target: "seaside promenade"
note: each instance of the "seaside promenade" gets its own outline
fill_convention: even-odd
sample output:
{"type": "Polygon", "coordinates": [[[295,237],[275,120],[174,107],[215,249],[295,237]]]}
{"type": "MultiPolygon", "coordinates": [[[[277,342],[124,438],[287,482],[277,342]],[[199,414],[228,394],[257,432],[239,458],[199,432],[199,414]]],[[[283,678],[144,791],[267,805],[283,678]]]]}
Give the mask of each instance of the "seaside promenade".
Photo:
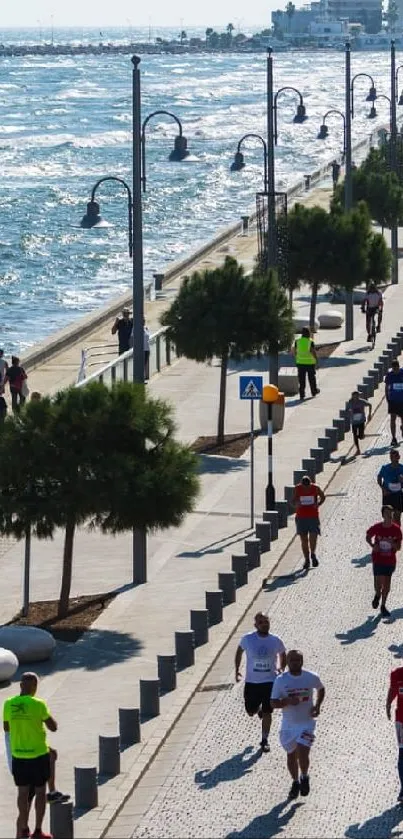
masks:
{"type": "MultiPolygon", "coordinates": [[[[73,766],[98,765],[98,734],[116,734],[118,707],[138,707],[138,678],[156,677],[156,654],[173,652],[174,630],[189,628],[189,609],[205,608],[205,591],[217,588],[217,572],[229,570],[231,553],[242,552],[244,539],[249,535],[249,453],[238,460],[209,457],[201,458],[202,492],[196,510],[179,529],[149,537],[149,583],[141,587],[131,588],[131,534],[114,539],[80,530],[75,549],[73,595],[120,588],[122,592],[77,645],[59,645],[54,660],[39,669],[44,676],[40,691],[61,726],[51,740],[59,751],[58,782],[61,788],[73,791],[73,766]]],[[[142,743],[123,752],[121,775],[99,786],[99,807],[76,820],[75,836],[84,839],[103,835],[123,800],[145,770],[261,588],[262,578],[269,576],[295,536],[292,521],[262,560],[262,568],[249,573],[249,585],[237,591],[237,603],[225,608],[224,621],[210,631],[210,642],[196,651],[196,664],[178,675],[178,690],[161,699],[161,716],[142,725],[142,743]]],[[[285,430],[274,439],[276,496],[282,498],[283,487],[292,481],[292,474],[332,421],[385,346],[402,325],[403,274],[399,285],[387,289],[383,331],[373,352],[365,342],[365,323],[358,309],[355,313],[355,341],[340,345],[319,371],[320,396],[301,405],[295,398],[287,399],[285,430]]],[[[215,433],[219,369],[180,360],[150,382],[151,394],[170,400],[175,407],[179,439],[190,442],[203,434],[215,433]]],[[[33,544],[32,599],[48,599],[57,596],[61,560],[62,534],[50,543],[33,544]]],[[[3,581],[0,620],[7,621],[19,606],[23,546],[2,542],[0,565],[3,581]]],[[[30,388],[50,393],[75,380],[78,345],[30,372],[30,388]]],[[[248,430],[249,412],[238,401],[238,372],[262,372],[264,364],[253,361],[231,368],[228,384],[227,433],[248,430]]],[[[15,792],[4,762],[0,761],[0,838],[14,835],[15,792]]],[[[256,441],[256,512],[259,519],[264,506],[264,488],[266,481],[266,441],[263,436],[256,441]]],[[[341,455],[348,451],[349,443],[344,443],[317,479],[325,488],[341,468],[341,455]]],[[[253,261],[254,236],[249,239],[236,238],[229,246],[239,258],[253,261]]],[[[373,421],[371,432],[384,411],[381,387],[373,400],[380,412],[373,421]]],[[[323,603],[333,604],[332,578],[325,580],[323,603]]],[[[1,689],[2,700],[14,692],[14,685],[1,689]]],[[[153,329],[152,303],[146,316],[153,329]]],[[[307,308],[308,300],[300,299],[300,306],[307,308]]]]}

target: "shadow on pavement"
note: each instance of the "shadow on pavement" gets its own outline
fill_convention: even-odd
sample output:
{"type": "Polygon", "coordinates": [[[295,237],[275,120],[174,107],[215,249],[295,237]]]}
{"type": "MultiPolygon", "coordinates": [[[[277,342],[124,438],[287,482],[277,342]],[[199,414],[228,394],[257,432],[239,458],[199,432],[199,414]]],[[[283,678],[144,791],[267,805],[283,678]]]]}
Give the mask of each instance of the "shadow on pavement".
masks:
{"type": "Polygon", "coordinates": [[[279,835],[282,830],[293,817],[298,809],[303,806],[302,802],[293,802],[286,811],[285,809],[289,804],[288,799],[274,806],[268,813],[258,816],[240,831],[234,831],[227,835],[226,839],[263,839],[268,839],[279,835]]]}
{"type": "Polygon", "coordinates": [[[391,447],[390,445],[388,446],[384,446],[377,448],[372,448],[363,453],[362,457],[369,457],[374,455],[378,455],[385,454],[389,452],[390,452],[391,447]]]}
{"type": "Polygon", "coordinates": [[[279,576],[273,579],[274,578],[268,579],[265,583],[262,590],[267,593],[289,586],[306,576],[302,568],[288,575],[279,576]]]}
{"type": "Polygon", "coordinates": [[[195,773],[194,782],[203,790],[210,790],[222,783],[236,780],[249,773],[252,768],[262,756],[260,749],[258,751],[254,751],[252,746],[247,746],[242,752],[235,755],[219,764],[211,770],[200,770],[195,773]]]}
{"type": "Polygon", "coordinates": [[[177,558],[196,558],[201,557],[205,554],[216,554],[221,553],[231,545],[240,541],[242,537],[247,537],[247,535],[251,533],[251,528],[248,527],[217,540],[195,551],[183,551],[177,554],[177,558]]]}
{"type": "Polygon", "coordinates": [[[248,465],[248,461],[243,459],[236,458],[236,459],[223,456],[207,455],[203,454],[199,456],[200,460],[199,467],[199,473],[202,474],[208,473],[213,474],[222,474],[228,472],[240,471],[245,469],[248,465]]]}
{"type": "Polygon", "coordinates": [[[366,352],[370,350],[371,348],[368,341],[368,343],[361,346],[352,350],[348,350],[345,354],[349,356],[352,356],[357,354],[361,352],[366,352]]]}
{"type": "MultiPolygon", "coordinates": [[[[394,658],[399,659],[403,658],[403,643],[401,644],[392,644],[388,647],[389,651],[393,653],[394,658]]],[[[402,612],[402,610],[401,610],[397,610],[395,611],[402,612]]]]}
{"type": "Polygon", "coordinates": [[[338,357],[330,356],[325,359],[321,359],[320,364],[320,369],[326,369],[332,367],[340,367],[349,366],[361,362],[361,359],[357,358],[349,357],[350,358],[342,357],[338,357]]]}
{"type": "Polygon", "coordinates": [[[346,830],[345,835],[348,839],[389,839],[393,836],[396,837],[401,836],[401,832],[393,830],[400,825],[403,820],[403,807],[396,805],[375,816],[361,823],[357,823],[349,826],[346,830]]]}
{"type": "Polygon", "coordinates": [[[352,628],[344,633],[335,633],[335,637],[340,641],[342,645],[346,645],[372,637],[377,627],[381,620],[380,614],[376,614],[376,615],[368,617],[366,621],[362,624],[352,628]]]}
{"type": "Polygon", "coordinates": [[[75,643],[58,643],[54,656],[48,661],[36,665],[35,669],[39,676],[43,676],[56,672],[79,669],[90,671],[94,671],[102,669],[139,655],[143,647],[143,643],[127,633],[110,630],[91,629],[84,633],[82,644],[80,640],[75,643]]]}
{"type": "Polygon", "coordinates": [[[372,561],[372,557],[370,553],[356,558],[352,558],[351,562],[355,567],[359,568],[363,568],[370,564],[372,561]]]}

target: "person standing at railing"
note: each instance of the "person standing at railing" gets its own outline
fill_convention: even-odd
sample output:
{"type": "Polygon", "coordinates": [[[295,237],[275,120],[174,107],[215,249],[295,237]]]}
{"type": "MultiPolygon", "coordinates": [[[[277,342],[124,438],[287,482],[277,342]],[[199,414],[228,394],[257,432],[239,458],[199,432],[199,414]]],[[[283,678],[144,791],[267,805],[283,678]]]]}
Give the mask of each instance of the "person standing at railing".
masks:
{"type": "Polygon", "coordinates": [[[122,311],[122,317],[117,317],[111,329],[112,335],[118,334],[119,351],[119,355],[129,350],[130,346],[130,339],[133,328],[133,319],[131,315],[129,307],[124,307],[122,311]]]}
{"type": "Polygon", "coordinates": [[[146,323],[145,318],[143,322],[144,326],[143,328],[144,340],[144,375],[145,381],[148,381],[150,376],[149,366],[150,354],[150,331],[146,323]]]}

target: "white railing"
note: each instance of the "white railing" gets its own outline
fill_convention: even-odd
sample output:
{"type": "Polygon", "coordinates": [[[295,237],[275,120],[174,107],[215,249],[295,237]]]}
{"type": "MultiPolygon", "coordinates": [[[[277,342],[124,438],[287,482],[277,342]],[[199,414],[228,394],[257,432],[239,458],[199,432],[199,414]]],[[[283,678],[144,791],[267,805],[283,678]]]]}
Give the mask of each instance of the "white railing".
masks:
{"type": "MultiPolygon", "coordinates": [[[[87,384],[93,381],[100,381],[107,385],[111,385],[118,381],[132,381],[133,377],[133,349],[131,349],[111,361],[86,377],[86,365],[85,350],[82,351],[82,355],[80,369],[76,386],[79,387],[87,384]]],[[[175,347],[166,339],[166,329],[162,328],[150,336],[149,378],[161,371],[172,363],[177,357],[175,347]]]]}

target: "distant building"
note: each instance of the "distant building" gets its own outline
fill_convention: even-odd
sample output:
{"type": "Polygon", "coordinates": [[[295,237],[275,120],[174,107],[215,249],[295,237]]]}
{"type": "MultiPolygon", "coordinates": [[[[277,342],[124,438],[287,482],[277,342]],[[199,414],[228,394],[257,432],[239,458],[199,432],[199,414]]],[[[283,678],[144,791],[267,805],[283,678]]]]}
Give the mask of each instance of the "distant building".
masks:
{"type": "Polygon", "coordinates": [[[364,27],[367,33],[375,34],[381,31],[382,27],[382,0],[324,0],[324,11],[327,18],[331,20],[347,19],[351,23],[361,23],[364,27]]]}
{"type": "Polygon", "coordinates": [[[275,32],[290,35],[295,35],[308,34],[310,25],[319,19],[323,13],[323,7],[321,2],[314,2],[301,8],[295,9],[292,15],[288,15],[284,10],[273,11],[271,15],[272,24],[275,32]]]}

